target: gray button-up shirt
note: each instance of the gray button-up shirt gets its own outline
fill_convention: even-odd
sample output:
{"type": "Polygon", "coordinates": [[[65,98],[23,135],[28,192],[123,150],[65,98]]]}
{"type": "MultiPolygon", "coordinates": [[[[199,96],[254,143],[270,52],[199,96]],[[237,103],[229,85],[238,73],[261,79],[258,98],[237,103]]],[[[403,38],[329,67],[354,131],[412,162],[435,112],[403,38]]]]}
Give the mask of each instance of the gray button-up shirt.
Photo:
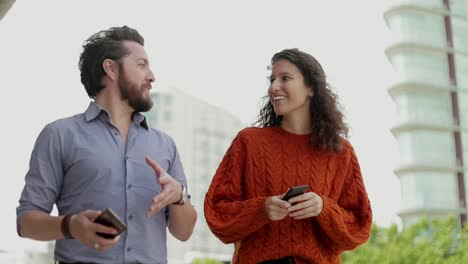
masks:
{"type": "Polygon", "coordinates": [[[145,156],[152,158],[173,177],[183,185],[188,186],[174,141],[167,135],[158,130],[148,128],[144,116],[135,112],[133,121],[129,129],[127,144],[123,143],[117,128],[111,124],[108,113],[92,101],[85,113],[59,120],[47,125],[37,139],[30,161],[30,167],[25,179],[26,183],[22,193],[17,210],[17,223],[28,210],[39,210],[50,214],[55,202],[60,215],[69,214],[76,214],[88,209],[103,210],[110,207],[127,223],[128,229],[122,235],[117,245],[102,253],[81,243],[75,239],[63,239],[56,242],[55,255],[58,260],[69,262],[87,262],[108,264],[125,263],[167,263],[166,230],[169,207],[148,219],[145,216],[153,197],[162,191],[154,171],[145,163],[145,156]]]}

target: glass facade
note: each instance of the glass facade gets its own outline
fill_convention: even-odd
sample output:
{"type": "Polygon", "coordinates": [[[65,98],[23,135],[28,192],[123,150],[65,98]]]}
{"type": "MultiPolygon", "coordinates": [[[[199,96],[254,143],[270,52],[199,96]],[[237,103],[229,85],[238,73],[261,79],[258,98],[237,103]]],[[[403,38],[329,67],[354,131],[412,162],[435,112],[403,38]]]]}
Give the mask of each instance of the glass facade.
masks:
{"type": "Polygon", "coordinates": [[[445,35],[443,34],[444,30],[444,21],[442,16],[430,14],[425,14],[425,13],[412,10],[403,10],[397,15],[392,16],[388,18],[388,23],[397,42],[414,42],[422,44],[440,47],[446,47],[445,35]]]}
{"type": "Polygon", "coordinates": [[[399,81],[414,81],[439,86],[446,86],[449,84],[448,63],[447,55],[441,52],[435,52],[428,50],[420,50],[412,48],[407,48],[397,52],[391,56],[391,61],[397,74],[399,81]]]}
{"type": "Polygon", "coordinates": [[[402,124],[408,123],[429,124],[435,124],[448,127],[453,124],[450,98],[449,91],[442,93],[425,94],[421,92],[408,92],[399,94],[394,97],[394,101],[397,107],[397,121],[402,124]]]}
{"type": "Polygon", "coordinates": [[[444,210],[451,209],[456,210],[458,201],[457,194],[456,175],[452,173],[419,172],[417,173],[411,173],[405,174],[400,177],[401,184],[402,202],[401,209],[404,211],[411,210],[416,208],[438,210],[444,210]],[[433,187],[437,185],[437,189],[433,187]]]}
{"type": "MultiPolygon", "coordinates": [[[[385,51],[397,74],[396,83],[389,89],[397,109],[397,122],[392,130],[400,149],[400,163],[396,172],[400,179],[402,194],[401,215],[404,225],[410,224],[422,215],[439,216],[452,212],[456,214],[459,208],[457,172],[468,169],[468,36],[468,29],[463,0],[449,0],[450,10],[445,9],[443,0],[399,0],[385,14],[385,19],[394,36],[394,43],[385,51]],[[460,130],[464,169],[460,167],[456,155],[455,134],[460,130]],[[455,90],[458,100],[460,128],[455,124],[451,94],[455,90]],[[451,82],[449,62],[450,55],[454,58],[456,86],[451,82]],[[449,16],[453,50],[449,46],[444,16],[449,16]]],[[[464,186],[468,186],[467,179],[464,186]]]]}
{"type": "Polygon", "coordinates": [[[453,135],[450,131],[446,132],[426,130],[411,130],[399,133],[396,136],[401,151],[400,160],[401,166],[407,167],[413,165],[413,166],[420,165],[447,168],[452,168],[456,166],[456,162],[453,135]]]}

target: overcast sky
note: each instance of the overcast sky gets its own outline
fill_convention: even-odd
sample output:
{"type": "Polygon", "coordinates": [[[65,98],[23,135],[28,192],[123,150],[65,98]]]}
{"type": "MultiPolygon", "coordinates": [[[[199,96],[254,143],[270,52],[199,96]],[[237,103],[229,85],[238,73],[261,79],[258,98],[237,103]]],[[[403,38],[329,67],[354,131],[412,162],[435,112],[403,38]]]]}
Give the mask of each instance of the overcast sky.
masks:
{"type": "Polygon", "coordinates": [[[33,246],[41,247],[41,243],[33,243],[17,237],[15,227],[15,209],[23,186],[31,151],[38,134],[46,124],[60,118],[83,112],[90,101],[80,83],[77,63],[83,41],[93,33],[114,26],[128,25],[138,30],[145,37],[145,46],[157,79],[152,89],[178,88],[209,103],[226,109],[249,125],[256,118],[261,97],[266,93],[268,72],[266,68],[273,54],[283,49],[296,47],[312,54],[321,62],[330,83],[338,94],[351,129],[350,140],[356,151],[373,208],[375,222],[383,226],[397,221],[396,214],[400,200],[399,181],[393,173],[398,155],[396,142],[389,130],[394,121],[394,105],[386,90],[395,80],[393,70],[384,52],[392,37],[384,21],[383,13],[389,1],[362,0],[358,1],[292,1],[257,0],[217,1],[46,1],[23,0],[16,3],[0,23],[0,84],[3,101],[0,105],[1,118],[3,122],[0,140],[0,157],[2,162],[3,182],[0,203],[3,209],[0,231],[0,249],[15,250],[33,246]]]}

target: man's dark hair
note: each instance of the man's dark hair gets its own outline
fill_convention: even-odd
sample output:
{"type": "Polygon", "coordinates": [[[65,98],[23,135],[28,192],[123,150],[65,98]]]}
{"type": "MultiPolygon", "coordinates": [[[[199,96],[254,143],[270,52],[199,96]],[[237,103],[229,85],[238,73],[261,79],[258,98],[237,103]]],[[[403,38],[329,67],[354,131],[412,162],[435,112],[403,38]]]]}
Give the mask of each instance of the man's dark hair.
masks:
{"type": "Polygon", "coordinates": [[[129,52],[123,44],[123,41],[133,41],[138,43],[143,46],[144,44],[144,38],[134,29],[127,26],[121,27],[113,27],[94,34],[86,40],[83,46],[83,50],[80,56],[79,65],[81,81],[85,88],[89,97],[95,99],[96,95],[105,87],[102,84],[102,79],[106,74],[102,66],[104,59],[110,59],[116,61],[120,65],[121,59],[125,56],[129,54],[129,52]]]}

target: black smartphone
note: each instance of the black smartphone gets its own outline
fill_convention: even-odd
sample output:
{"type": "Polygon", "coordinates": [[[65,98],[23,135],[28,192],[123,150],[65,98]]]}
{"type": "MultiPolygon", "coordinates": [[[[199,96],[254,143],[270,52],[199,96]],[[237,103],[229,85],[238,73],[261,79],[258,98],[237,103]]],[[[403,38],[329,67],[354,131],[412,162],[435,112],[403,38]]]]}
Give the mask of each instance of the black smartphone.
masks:
{"type": "Polygon", "coordinates": [[[303,194],[309,187],[309,185],[303,185],[299,186],[296,186],[289,188],[287,192],[284,196],[282,200],[288,201],[290,199],[296,196],[303,194]]]}
{"type": "Polygon", "coordinates": [[[121,233],[127,229],[126,225],[111,208],[108,208],[97,217],[94,221],[94,222],[107,226],[115,228],[118,232],[118,233],[114,235],[110,234],[106,234],[98,232],[97,234],[105,238],[113,239],[121,233]]]}

